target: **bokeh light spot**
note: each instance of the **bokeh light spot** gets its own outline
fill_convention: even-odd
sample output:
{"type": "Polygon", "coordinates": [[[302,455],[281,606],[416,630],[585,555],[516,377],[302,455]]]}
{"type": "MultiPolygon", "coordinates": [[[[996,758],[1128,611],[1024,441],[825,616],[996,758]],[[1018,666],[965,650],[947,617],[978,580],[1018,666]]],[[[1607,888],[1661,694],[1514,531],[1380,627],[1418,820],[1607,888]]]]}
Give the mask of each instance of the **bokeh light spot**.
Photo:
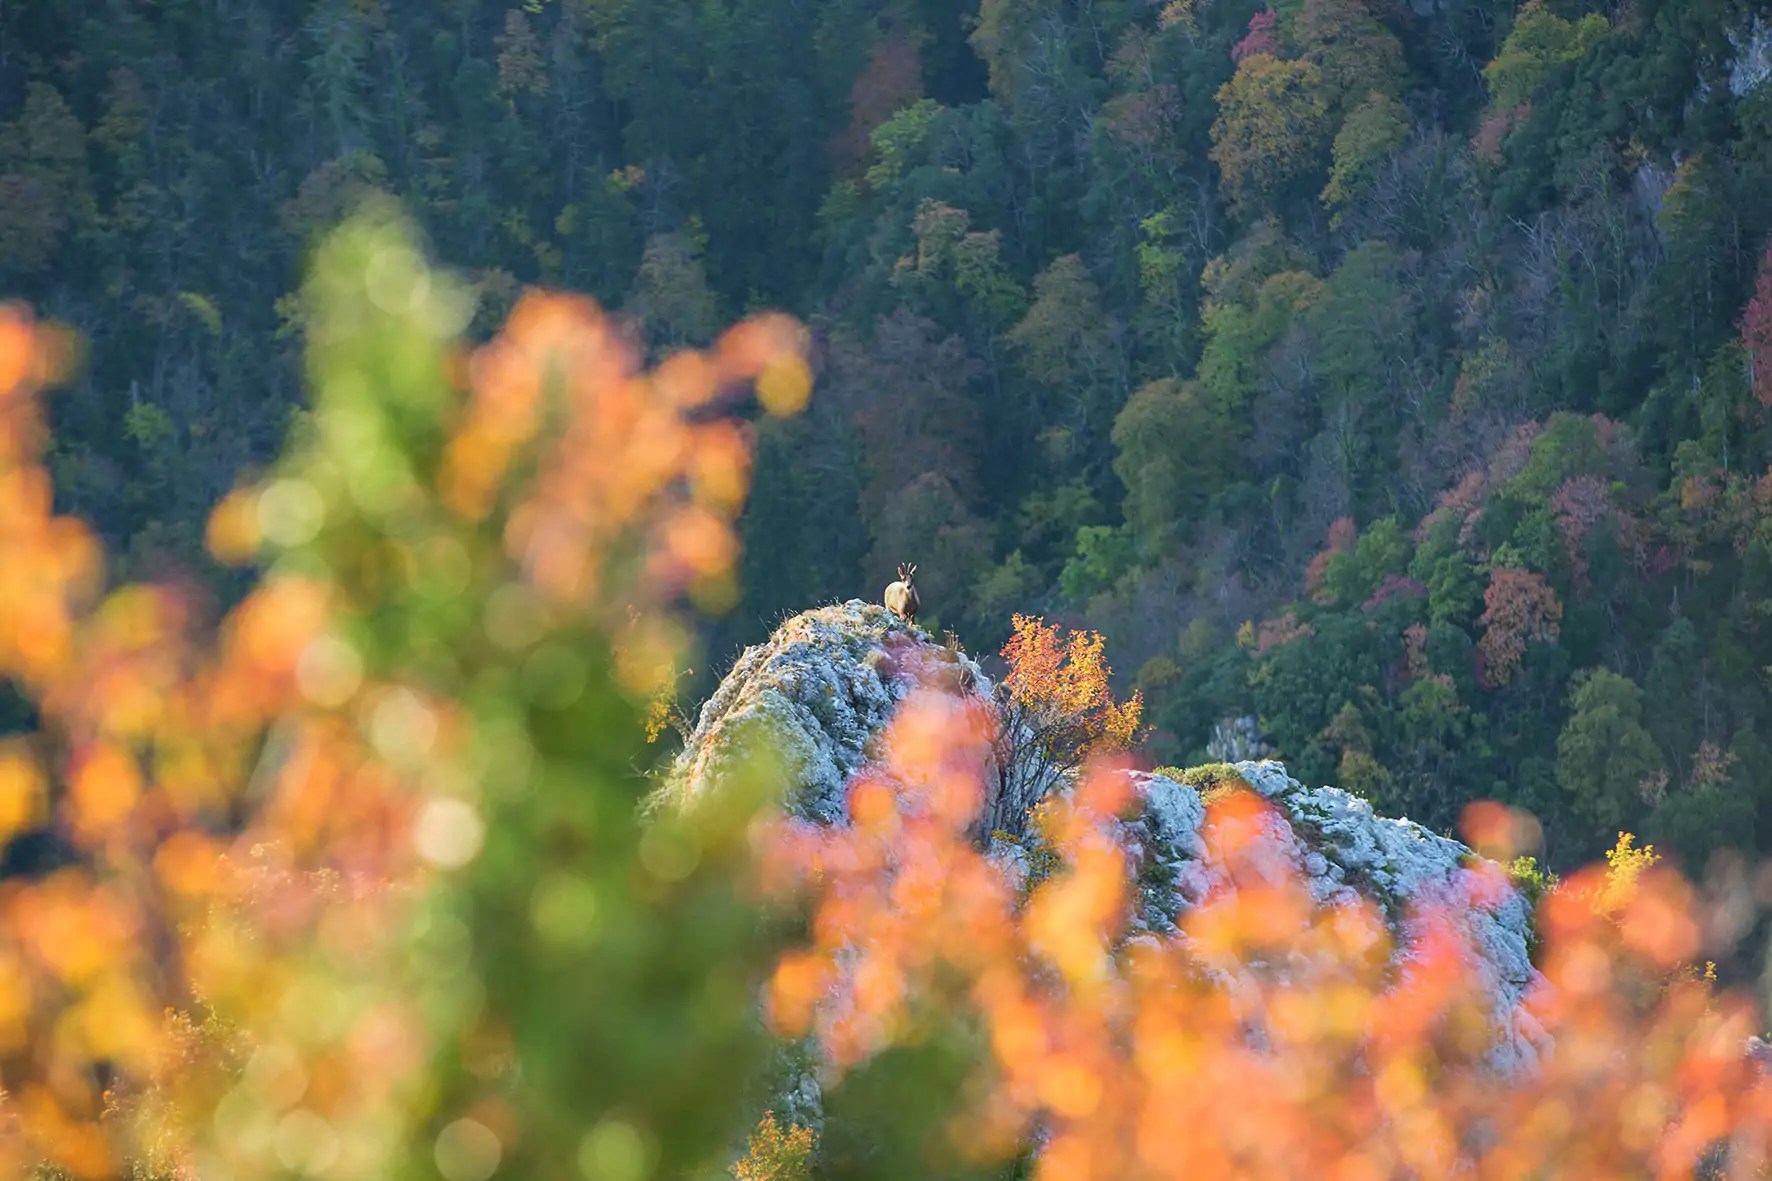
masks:
{"type": "Polygon", "coordinates": [[[260,493],[257,502],[257,514],[259,529],[264,536],[278,545],[291,548],[306,544],[317,535],[324,521],[326,510],[325,501],[311,483],[298,479],[282,479],[273,483],[260,493]]]}
{"type": "Polygon", "coordinates": [[[792,416],[802,411],[808,403],[812,388],[812,375],[809,367],[803,359],[794,355],[776,357],[763,370],[757,380],[757,396],[768,412],[777,416],[792,416]]]}
{"type": "Polygon", "coordinates": [[[580,1172],[587,1181],[643,1181],[650,1173],[649,1149],[644,1136],[634,1125],[620,1118],[611,1117],[598,1124],[581,1141],[577,1156],[580,1172]]]}
{"type": "Polygon", "coordinates": [[[447,1181],[486,1181],[496,1170],[502,1157],[502,1145],[497,1135],[483,1124],[470,1118],[460,1118],[447,1125],[438,1135],[435,1142],[434,1157],[439,1171],[447,1181]]]}
{"type": "Polygon", "coordinates": [[[355,648],[336,636],[324,635],[311,640],[304,648],[295,669],[298,688],[309,701],[322,708],[335,708],[350,700],[362,683],[363,663],[355,648]]]}
{"type": "Polygon", "coordinates": [[[475,809],[464,801],[452,799],[433,799],[425,804],[418,815],[413,834],[414,847],[423,859],[440,869],[457,869],[471,862],[481,849],[485,834],[484,823],[475,809]]]}

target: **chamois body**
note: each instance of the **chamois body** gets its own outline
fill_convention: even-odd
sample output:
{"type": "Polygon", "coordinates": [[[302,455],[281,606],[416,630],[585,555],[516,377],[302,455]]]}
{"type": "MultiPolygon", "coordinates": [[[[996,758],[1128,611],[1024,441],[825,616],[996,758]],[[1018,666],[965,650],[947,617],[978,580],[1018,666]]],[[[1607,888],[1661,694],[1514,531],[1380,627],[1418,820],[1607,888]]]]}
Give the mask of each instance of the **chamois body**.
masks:
{"type": "Polygon", "coordinates": [[[908,622],[914,622],[920,608],[920,597],[913,582],[917,567],[913,564],[908,566],[901,564],[898,568],[899,580],[889,585],[884,592],[884,603],[887,608],[908,622]]]}

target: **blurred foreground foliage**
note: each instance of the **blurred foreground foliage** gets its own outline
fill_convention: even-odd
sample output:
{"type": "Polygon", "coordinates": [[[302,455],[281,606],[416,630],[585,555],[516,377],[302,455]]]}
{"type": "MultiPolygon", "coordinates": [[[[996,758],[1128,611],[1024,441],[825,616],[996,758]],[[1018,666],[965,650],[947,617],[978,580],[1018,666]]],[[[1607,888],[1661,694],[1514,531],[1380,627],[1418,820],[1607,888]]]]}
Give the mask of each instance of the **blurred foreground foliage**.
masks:
{"type": "Polygon", "coordinates": [[[70,854],[52,871],[0,881],[0,1176],[47,1159],[88,1177],[134,1167],[215,1177],[594,1176],[619,1181],[688,1174],[742,1141],[744,1101],[764,1049],[753,1013],[769,928],[735,884],[763,782],[736,785],[713,806],[641,824],[644,702],[678,662],[686,636],[673,605],[726,592],[748,468],[746,443],[730,420],[691,414],[723,388],[751,381],[790,404],[809,384],[794,323],[761,317],[650,373],[588,300],[531,294],[494,341],[470,353],[457,339],[473,310],[472,294],[423,262],[411,230],[390,210],[369,210],[326,242],[305,293],[312,405],[275,474],[223,502],[209,526],[213,552],[264,566],[257,587],[220,623],[180,586],[106,587],[99,548],[81,521],[53,516],[36,387],[63,368],[68,342],[16,310],[0,322],[0,668],[35,705],[38,730],[0,747],[0,840],[47,824],[70,854]]]}
{"type": "MultiPolygon", "coordinates": [[[[56,854],[0,883],[0,1175],[400,1178],[709,1178],[727,1168],[740,1179],[1016,1176],[1045,1178],[1691,1176],[1703,1169],[1750,1177],[1765,1162],[1772,1098],[1744,1044],[1759,1016],[1691,966],[1713,935],[1713,916],[1680,878],[1622,839],[1608,868],[1540,882],[1538,966],[1516,1021],[1538,1055],[1510,1075],[1498,1067],[1489,985],[1446,913],[1387,914],[1368,901],[1322,907],[1286,867],[1268,805],[1232,775],[1209,769],[1202,856],[1212,883],[1168,931],[1139,926],[1135,895],[1150,871],[1124,839],[1129,779],[1095,766],[1042,807],[1043,875],[1028,883],[975,842],[1003,717],[978,695],[923,692],[904,705],[847,798],[850,824],[827,829],[777,820],[767,759],[683,809],[644,809],[647,712],[688,655],[687,609],[730,603],[750,440],[713,399],[750,384],[767,411],[793,414],[811,390],[799,327],[765,315],[646,373],[631,345],[588,301],[531,293],[492,342],[468,349],[469,293],[429,265],[399,215],[373,206],[327,240],[305,294],[312,403],[276,472],[224,500],[208,526],[212,553],[261,568],[255,587],[220,621],[188,585],[107,587],[100,548],[81,521],[54,515],[38,392],[72,364],[72,341],[16,309],[0,317],[0,672],[30,704],[34,729],[0,745],[0,841],[47,835],[56,854]],[[778,1101],[813,1094],[818,1137],[778,1101]]],[[[1528,845],[1520,815],[1494,804],[1471,814],[1478,851],[1505,859],[1528,845]]],[[[1448,897],[1466,908],[1493,905],[1511,885],[1496,862],[1474,857],[1448,897]]],[[[1074,702],[1131,736],[1138,714],[1092,691],[1074,702]]]]}
{"type": "Polygon", "coordinates": [[[1151,923],[1138,895],[1149,874],[1169,875],[1122,823],[1138,813],[1130,778],[1100,765],[1041,806],[1038,831],[1054,860],[1019,899],[1020,874],[967,838],[982,797],[989,721],[966,700],[926,694],[902,706],[882,744],[883,758],[853,783],[848,827],[783,833],[770,864],[805,876],[818,901],[809,945],[785,955],[770,984],[770,1020],[783,1035],[817,1037],[828,1083],[868,1074],[893,1057],[972,1045],[960,1075],[929,1074],[931,1116],[917,1156],[866,1176],[963,1175],[965,1166],[1072,1181],[1136,1178],[1523,1178],[1763,1176],[1772,1129],[1772,1089],[1747,1046],[1758,1019],[1750,999],[1721,991],[1693,958],[1717,933],[1717,910],[1625,833],[1605,862],[1546,886],[1537,911],[1536,967],[1517,1006],[1496,1004],[1498,963],[1477,950],[1482,924],[1513,888],[1500,862],[1528,843],[1531,817],[1490,801],[1472,807],[1465,825],[1477,850],[1443,891],[1427,888],[1392,912],[1367,896],[1325,902],[1298,869],[1293,831],[1272,805],[1226,769],[1203,767],[1197,872],[1174,924],[1151,923]]]}

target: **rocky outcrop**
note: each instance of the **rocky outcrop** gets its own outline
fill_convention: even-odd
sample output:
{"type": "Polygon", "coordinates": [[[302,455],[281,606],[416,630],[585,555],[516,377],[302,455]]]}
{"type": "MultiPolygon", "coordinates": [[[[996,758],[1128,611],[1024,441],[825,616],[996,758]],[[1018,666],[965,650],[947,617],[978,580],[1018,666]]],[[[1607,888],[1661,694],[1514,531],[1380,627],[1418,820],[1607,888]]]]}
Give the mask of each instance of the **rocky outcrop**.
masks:
{"type": "MultiPolygon", "coordinates": [[[[1396,971],[1407,973],[1429,917],[1451,923],[1488,995],[1497,1035],[1493,1062],[1506,1070],[1533,1061],[1543,1039],[1520,1002],[1536,977],[1528,957],[1529,906],[1498,874],[1470,874],[1471,849],[1407,820],[1378,816],[1366,801],[1333,787],[1304,787],[1274,761],[1242,761],[1200,773],[1130,774],[1143,806],[1122,827],[1142,895],[1134,937],[1181,941],[1183,912],[1228,886],[1225,867],[1213,858],[1204,792],[1238,779],[1274,805],[1259,853],[1274,873],[1296,872],[1322,907],[1342,906],[1361,896],[1378,904],[1393,926],[1396,971]]],[[[876,755],[876,745],[899,702],[920,686],[960,694],[987,694],[990,688],[977,664],[879,606],[854,601],[802,613],[783,623],[767,643],[747,649],[705,707],[671,775],[668,790],[691,801],[760,750],[774,751],[786,809],[804,820],[830,825],[846,822],[845,784],[876,755]]],[[[992,851],[1008,876],[1026,876],[1041,859],[1028,838],[1021,842],[998,840],[992,851]]]]}
{"type": "Polygon", "coordinates": [[[776,760],[771,772],[784,784],[783,805],[792,815],[826,824],[846,819],[845,784],[865,764],[898,703],[919,687],[974,694],[988,693],[989,685],[978,665],[962,653],[932,641],[926,633],[881,606],[854,600],[802,613],[784,622],[766,643],[747,648],[699,713],[696,725],[668,777],[665,793],[687,803],[715,786],[721,778],[759,755],[776,760]]]}
{"type": "MultiPolygon", "coordinates": [[[[1430,923],[1447,922],[1485,994],[1497,1036],[1491,1062],[1509,1071],[1532,1062],[1545,1046],[1544,1034],[1522,1005],[1527,992],[1539,978],[1529,959],[1530,906],[1499,874],[1471,874],[1467,868],[1477,859],[1468,847],[1407,820],[1378,816],[1366,801],[1334,787],[1307,788],[1287,775],[1280,762],[1266,761],[1229,764],[1210,776],[1184,776],[1220,787],[1227,777],[1242,781],[1274,806],[1253,857],[1272,874],[1296,874],[1320,906],[1334,907],[1365,898],[1379,905],[1393,928],[1396,972],[1407,976],[1430,923]]],[[[1229,886],[1224,866],[1214,858],[1201,789],[1155,773],[1132,776],[1145,807],[1127,826],[1128,841],[1136,857],[1143,904],[1136,922],[1154,937],[1184,939],[1177,921],[1187,909],[1229,886]]]]}

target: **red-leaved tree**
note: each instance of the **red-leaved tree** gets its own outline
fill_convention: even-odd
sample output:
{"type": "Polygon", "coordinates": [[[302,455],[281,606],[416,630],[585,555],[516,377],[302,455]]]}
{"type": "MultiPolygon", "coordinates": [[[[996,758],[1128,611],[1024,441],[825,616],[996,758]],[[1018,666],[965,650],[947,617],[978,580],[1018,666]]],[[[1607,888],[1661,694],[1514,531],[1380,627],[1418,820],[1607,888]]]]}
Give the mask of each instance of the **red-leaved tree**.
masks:
{"type": "Polygon", "coordinates": [[[1279,57],[1280,47],[1277,25],[1277,14],[1270,9],[1253,14],[1250,20],[1246,37],[1232,48],[1232,60],[1239,63],[1246,57],[1262,54],[1279,57]]]}

